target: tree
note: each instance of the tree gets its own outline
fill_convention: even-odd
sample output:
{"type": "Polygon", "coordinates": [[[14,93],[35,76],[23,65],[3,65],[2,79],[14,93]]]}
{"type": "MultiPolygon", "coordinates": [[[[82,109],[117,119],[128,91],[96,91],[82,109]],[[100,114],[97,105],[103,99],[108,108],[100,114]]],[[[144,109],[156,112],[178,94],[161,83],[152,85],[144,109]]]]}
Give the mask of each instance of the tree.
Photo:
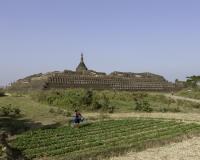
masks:
{"type": "Polygon", "coordinates": [[[190,77],[188,76],[186,77],[187,79],[184,85],[185,87],[189,87],[195,89],[197,88],[197,83],[200,82],[200,76],[196,76],[195,75],[191,76],[190,77]]]}

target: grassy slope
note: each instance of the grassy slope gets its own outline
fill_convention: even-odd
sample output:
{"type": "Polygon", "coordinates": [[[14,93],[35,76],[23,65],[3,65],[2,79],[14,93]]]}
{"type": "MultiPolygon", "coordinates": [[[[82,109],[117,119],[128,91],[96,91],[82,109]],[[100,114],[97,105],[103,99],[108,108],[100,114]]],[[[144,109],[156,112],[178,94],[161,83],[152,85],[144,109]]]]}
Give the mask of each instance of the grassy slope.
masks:
{"type": "MultiPolygon", "coordinates": [[[[10,133],[12,135],[19,134],[24,131],[27,130],[33,130],[37,128],[39,128],[45,125],[57,125],[67,124],[69,118],[61,115],[57,115],[49,113],[50,106],[42,104],[39,103],[32,100],[27,96],[22,97],[2,96],[4,97],[0,97],[0,107],[7,106],[5,105],[11,104],[12,107],[15,107],[19,108],[21,112],[20,111],[21,116],[16,118],[10,117],[0,117],[0,160],[7,152],[7,157],[9,158],[16,156],[12,154],[8,146],[7,146],[7,142],[5,140],[5,136],[10,137],[10,133]],[[7,147],[3,152],[3,149],[6,145],[7,147]]],[[[16,153],[19,154],[21,153],[16,153]]]]}
{"type": "Polygon", "coordinates": [[[50,108],[54,108],[54,107],[43,104],[41,104],[30,99],[30,97],[26,96],[22,97],[18,97],[6,96],[0,98],[0,106],[5,106],[3,105],[11,104],[12,107],[18,107],[21,111],[21,113],[22,117],[18,119],[27,119],[35,121],[36,123],[39,122],[43,125],[53,123],[60,123],[65,121],[66,119],[65,117],[52,114],[49,114],[49,112],[50,108]]]}

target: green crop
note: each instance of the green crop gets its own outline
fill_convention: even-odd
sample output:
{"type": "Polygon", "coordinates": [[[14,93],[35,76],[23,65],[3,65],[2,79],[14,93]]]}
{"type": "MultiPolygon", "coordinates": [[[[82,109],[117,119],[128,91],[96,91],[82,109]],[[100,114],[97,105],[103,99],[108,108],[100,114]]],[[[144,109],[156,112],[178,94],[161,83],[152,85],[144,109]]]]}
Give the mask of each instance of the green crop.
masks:
{"type": "Polygon", "coordinates": [[[29,159],[45,157],[55,157],[52,159],[58,159],[63,157],[65,159],[84,159],[91,158],[97,156],[109,156],[109,152],[115,152],[116,154],[121,151],[140,146],[144,143],[162,140],[182,135],[187,133],[191,133],[200,132],[200,125],[192,123],[191,124],[187,124],[170,120],[171,121],[140,119],[126,119],[122,120],[113,120],[101,121],[93,123],[89,123],[82,125],[79,129],[70,127],[68,126],[51,129],[41,129],[34,131],[25,133],[21,136],[15,139],[14,143],[15,149],[20,149],[25,156],[29,159]]]}

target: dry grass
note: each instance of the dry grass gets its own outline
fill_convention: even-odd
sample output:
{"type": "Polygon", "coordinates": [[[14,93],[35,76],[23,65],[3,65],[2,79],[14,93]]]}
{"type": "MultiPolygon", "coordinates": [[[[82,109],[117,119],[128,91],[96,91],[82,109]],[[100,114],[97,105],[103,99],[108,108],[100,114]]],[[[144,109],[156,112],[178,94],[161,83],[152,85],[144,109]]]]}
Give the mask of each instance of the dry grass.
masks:
{"type": "MultiPolygon", "coordinates": [[[[111,118],[117,119],[126,118],[154,118],[156,119],[160,118],[165,119],[174,119],[179,120],[185,122],[193,122],[200,123],[200,118],[199,114],[191,113],[137,113],[132,112],[128,113],[119,113],[109,114],[107,115],[111,118]]],[[[84,117],[87,119],[88,117],[92,117],[96,118],[100,116],[99,115],[98,113],[83,113],[84,117]]]]}
{"type": "Polygon", "coordinates": [[[129,152],[127,155],[123,156],[110,158],[110,160],[199,160],[200,158],[200,151],[199,153],[200,147],[200,137],[193,137],[193,138],[182,142],[176,143],[172,143],[168,145],[162,147],[154,148],[150,148],[144,151],[140,152],[129,152]]]}

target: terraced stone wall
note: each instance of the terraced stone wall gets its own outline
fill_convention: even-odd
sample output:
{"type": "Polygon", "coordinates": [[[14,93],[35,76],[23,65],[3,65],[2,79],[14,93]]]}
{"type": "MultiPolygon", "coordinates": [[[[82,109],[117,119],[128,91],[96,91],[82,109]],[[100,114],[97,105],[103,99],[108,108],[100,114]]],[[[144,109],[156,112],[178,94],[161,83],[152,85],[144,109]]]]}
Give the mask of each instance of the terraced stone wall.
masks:
{"type": "Polygon", "coordinates": [[[182,87],[174,84],[165,80],[164,77],[160,76],[149,76],[144,75],[143,77],[127,76],[105,75],[94,75],[72,74],[66,74],[62,73],[64,74],[53,74],[31,77],[19,80],[8,87],[6,88],[10,91],[33,92],[35,91],[48,90],[52,88],[60,88],[64,89],[71,88],[81,88],[85,89],[106,90],[131,91],[166,91],[168,92],[181,90],[183,88],[182,87]]]}
{"type": "Polygon", "coordinates": [[[99,77],[91,76],[76,75],[74,76],[66,76],[62,75],[64,76],[55,76],[48,78],[46,87],[47,89],[54,88],[80,88],[89,89],[104,90],[108,90],[113,89],[121,91],[173,91],[180,90],[180,87],[172,83],[167,81],[163,78],[134,78],[119,77],[113,76],[97,76],[99,77]]]}

